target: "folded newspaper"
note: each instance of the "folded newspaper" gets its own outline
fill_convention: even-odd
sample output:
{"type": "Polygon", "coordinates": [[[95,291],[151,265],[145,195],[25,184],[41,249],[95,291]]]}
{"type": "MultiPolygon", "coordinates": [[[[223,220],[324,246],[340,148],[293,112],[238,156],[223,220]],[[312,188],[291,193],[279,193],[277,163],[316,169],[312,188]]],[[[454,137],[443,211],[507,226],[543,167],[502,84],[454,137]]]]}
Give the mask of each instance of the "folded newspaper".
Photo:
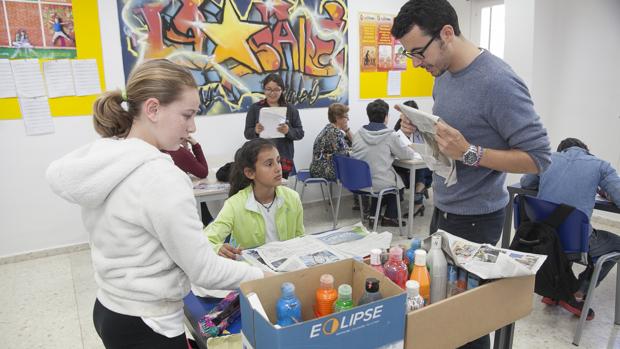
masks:
{"type": "MultiPolygon", "coordinates": [[[[455,265],[464,269],[484,279],[491,279],[515,277],[531,275],[535,275],[548,256],[529,253],[500,248],[487,244],[478,244],[458,237],[441,230],[434,234],[438,234],[442,236],[442,248],[447,257],[453,261],[455,265]]],[[[425,240],[425,244],[431,244],[425,240]]]]}
{"type": "Polygon", "coordinates": [[[378,233],[374,232],[369,233],[362,224],[358,224],[322,233],[304,236],[284,241],[271,242],[256,248],[243,250],[242,255],[244,260],[267,271],[287,272],[354,257],[364,257],[370,254],[370,250],[374,248],[389,248],[393,236],[388,232],[378,233]]]}
{"type": "Polygon", "coordinates": [[[423,139],[425,143],[416,143],[412,144],[413,149],[421,155],[429,169],[433,171],[438,175],[446,179],[444,182],[448,187],[457,183],[457,177],[456,168],[454,160],[441,153],[434,137],[435,133],[435,125],[440,119],[439,117],[405,105],[400,104],[399,107],[402,113],[415,125],[423,139]]]}

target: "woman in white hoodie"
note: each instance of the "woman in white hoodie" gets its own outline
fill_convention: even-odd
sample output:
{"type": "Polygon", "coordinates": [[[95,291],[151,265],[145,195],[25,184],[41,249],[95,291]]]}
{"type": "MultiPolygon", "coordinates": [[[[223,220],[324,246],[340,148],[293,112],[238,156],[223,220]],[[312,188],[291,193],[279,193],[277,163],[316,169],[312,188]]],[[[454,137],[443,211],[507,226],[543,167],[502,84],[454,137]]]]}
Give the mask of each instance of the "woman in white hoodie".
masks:
{"type": "Polygon", "coordinates": [[[216,255],[208,240],[202,233],[202,224],[197,213],[190,180],[161,149],[175,151],[195,130],[194,117],[198,111],[200,102],[195,82],[189,70],[165,60],[149,60],[136,67],[129,77],[125,91],[107,92],[96,101],[94,107],[94,128],[103,138],[78,149],[51,164],[47,171],[47,180],[58,195],[81,206],[84,224],[89,234],[96,281],[99,287],[93,313],[94,324],[106,348],[187,348],[183,322],[183,299],[189,292],[191,283],[210,289],[232,289],[238,287],[240,282],[264,277],[259,269],[216,255]]]}

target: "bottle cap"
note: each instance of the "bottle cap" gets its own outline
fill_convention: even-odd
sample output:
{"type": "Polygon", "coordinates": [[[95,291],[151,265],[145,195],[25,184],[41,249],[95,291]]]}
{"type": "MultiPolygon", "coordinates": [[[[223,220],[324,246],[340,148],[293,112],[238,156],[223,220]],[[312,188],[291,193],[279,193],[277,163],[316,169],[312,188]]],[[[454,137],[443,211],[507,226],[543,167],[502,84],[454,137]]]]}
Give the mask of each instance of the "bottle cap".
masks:
{"type": "Polygon", "coordinates": [[[414,296],[419,295],[419,291],[420,285],[418,281],[414,280],[409,280],[406,282],[406,286],[407,294],[410,296],[414,296]]]}
{"type": "Polygon", "coordinates": [[[346,297],[351,298],[352,292],[352,288],[350,285],[346,284],[343,284],[338,287],[338,293],[339,297],[346,297]]]}
{"type": "Polygon", "coordinates": [[[380,282],[378,279],[374,278],[368,278],[366,279],[365,288],[367,290],[365,291],[375,293],[373,292],[378,292],[379,288],[380,282]]]}
{"type": "Polygon", "coordinates": [[[373,265],[380,265],[381,263],[381,250],[377,248],[370,250],[370,264],[373,265]]]}
{"type": "Polygon", "coordinates": [[[295,288],[294,284],[289,282],[284,282],[281,286],[281,291],[283,296],[286,295],[290,295],[294,294],[295,288]]]}
{"type": "Polygon", "coordinates": [[[421,249],[419,249],[415,251],[415,265],[420,266],[426,266],[426,258],[427,254],[425,250],[421,249]]]}
{"type": "Polygon", "coordinates": [[[322,288],[326,288],[328,289],[333,288],[334,281],[334,277],[330,274],[322,274],[320,278],[320,287],[322,288]]]}
{"type": "Polygon", "coordinates": [[[402,260],[402,254],[403,252],[401,248],[396,246],[389,249],[389,256],[390,260],[394,260],[392,259],[398,260],[402,260]]]}

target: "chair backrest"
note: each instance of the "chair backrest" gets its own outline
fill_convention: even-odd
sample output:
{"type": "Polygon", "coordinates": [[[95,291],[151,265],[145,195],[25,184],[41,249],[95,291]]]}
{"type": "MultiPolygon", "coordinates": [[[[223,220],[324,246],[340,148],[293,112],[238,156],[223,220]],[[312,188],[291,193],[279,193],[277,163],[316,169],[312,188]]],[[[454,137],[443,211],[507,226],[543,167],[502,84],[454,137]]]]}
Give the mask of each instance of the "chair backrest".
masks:
{"type": "Polygon", "coordinates": [[[372,187],[372,180],[369,166],[365,161],[337,154],[332,157],[337,178],[345,188],[351,191],[372,187]]]}
{"type": "MultiPolygon", "coordinates": [[[[566,254],[576,254],[587,253],[589,248],[589,236],[591,228],[589,220],[585,213],[576,208],[564,221],[557,229],[561,244],[563,249],[566,254]]],[[[517,195],[514,200],[514,225],[517,230],[521,223],[519,200],[525,200],[525,212],[527,217],[532,221],[543,221],[560,205],[528,195],[517,195]]]]}

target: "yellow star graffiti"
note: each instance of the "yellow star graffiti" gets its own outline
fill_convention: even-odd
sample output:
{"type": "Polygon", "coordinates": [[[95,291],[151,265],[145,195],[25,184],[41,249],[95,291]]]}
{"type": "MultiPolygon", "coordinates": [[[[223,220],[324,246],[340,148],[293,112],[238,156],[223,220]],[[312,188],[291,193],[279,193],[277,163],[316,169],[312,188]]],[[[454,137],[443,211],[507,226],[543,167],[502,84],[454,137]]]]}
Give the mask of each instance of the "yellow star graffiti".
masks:
{"type": "Polygon", "coordinates": [[[230,58],[232,58],[258,72],[262,71],[258,62],[247,42],[250,36],[266,27],[266,25],[250,23],[241,21],[238,12],[234,7],[234,4],[230,4],[230,0],[223,0],[223,8],[222,23],[205,23],[201,24],[202,28],[209,37],[216,45],[214,53],[215,63],[220,63],[230,58]]]}

